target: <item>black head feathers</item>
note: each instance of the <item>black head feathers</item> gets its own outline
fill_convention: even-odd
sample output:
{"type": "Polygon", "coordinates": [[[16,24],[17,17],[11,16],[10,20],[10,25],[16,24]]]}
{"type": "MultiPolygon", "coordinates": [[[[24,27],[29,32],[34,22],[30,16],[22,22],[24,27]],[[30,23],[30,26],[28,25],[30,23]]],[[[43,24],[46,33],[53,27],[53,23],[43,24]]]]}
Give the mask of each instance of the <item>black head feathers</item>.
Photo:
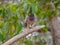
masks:
{"type": "Polygon", "coordinates": [[[33,21],[35,18],[34,14],[30,14],[29,16],[29,20],[33,21]]]}

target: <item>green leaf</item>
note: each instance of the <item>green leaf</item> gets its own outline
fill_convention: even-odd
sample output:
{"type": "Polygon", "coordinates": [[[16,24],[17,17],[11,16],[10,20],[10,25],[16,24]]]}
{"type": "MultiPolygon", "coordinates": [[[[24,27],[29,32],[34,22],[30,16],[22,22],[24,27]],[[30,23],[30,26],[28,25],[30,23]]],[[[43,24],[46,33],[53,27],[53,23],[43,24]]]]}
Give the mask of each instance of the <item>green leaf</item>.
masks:
{"type": "Polygon", "coordinates": [[[4,38],[2,34],[0,34],[0,41],[2,41],[3,43],[4,39],[4,38]]]}

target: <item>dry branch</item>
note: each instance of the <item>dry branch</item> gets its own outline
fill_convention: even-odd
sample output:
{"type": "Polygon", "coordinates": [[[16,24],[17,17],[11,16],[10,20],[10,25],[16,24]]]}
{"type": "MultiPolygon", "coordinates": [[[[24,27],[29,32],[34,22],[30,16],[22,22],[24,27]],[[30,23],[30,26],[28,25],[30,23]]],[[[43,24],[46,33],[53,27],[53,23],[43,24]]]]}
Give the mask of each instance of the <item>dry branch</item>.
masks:
{"type": "Polygon", "coordinates": [[[9,45],[15,42],[21,38],[22,38],[28,35],[29,34],[39,30],[40,29],[45,27],[45,25],[41,25],[43,26],[37,26],[29,30],[27,30],[27,32],[19,34],[10,39],[1,45],[9,45]]]}

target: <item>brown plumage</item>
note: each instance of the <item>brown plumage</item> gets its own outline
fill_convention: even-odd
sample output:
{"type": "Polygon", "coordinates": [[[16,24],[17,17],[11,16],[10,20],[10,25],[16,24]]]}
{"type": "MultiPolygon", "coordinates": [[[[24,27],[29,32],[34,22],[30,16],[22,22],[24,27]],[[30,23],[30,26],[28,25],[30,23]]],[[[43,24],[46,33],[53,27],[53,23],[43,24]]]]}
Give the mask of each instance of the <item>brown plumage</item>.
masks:
{"type": "Polygon", "coordinates": [[[32,26],[35,22],[35,15],[34,14],[30,14],[30,15],[26,17],[25,27],[32,27],[32,26]]]}

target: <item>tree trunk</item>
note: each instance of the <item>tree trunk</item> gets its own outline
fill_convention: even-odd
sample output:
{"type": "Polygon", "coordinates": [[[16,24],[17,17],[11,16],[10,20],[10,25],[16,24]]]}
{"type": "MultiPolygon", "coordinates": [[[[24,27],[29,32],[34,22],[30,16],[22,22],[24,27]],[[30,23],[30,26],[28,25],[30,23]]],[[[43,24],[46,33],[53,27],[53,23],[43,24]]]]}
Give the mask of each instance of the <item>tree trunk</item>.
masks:
{"type": "Polygon", "coordinates": [[[49,19],[50,25],[48,26],[50,26],[53,39],[53,45],[60,45],[60,19],[59,21],[57,17],[53,17],[50,21],[49,19]]]}

